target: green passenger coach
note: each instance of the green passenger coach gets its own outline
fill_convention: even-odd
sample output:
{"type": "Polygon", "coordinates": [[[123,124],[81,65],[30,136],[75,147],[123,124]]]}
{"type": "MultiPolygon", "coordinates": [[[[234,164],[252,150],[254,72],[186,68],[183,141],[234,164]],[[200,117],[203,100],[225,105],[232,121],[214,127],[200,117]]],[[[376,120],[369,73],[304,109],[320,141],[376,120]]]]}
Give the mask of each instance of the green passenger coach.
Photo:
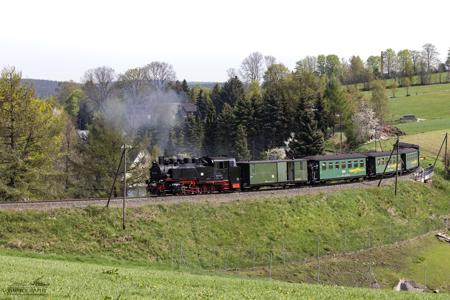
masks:
{"type": "Polygon", "coordinates": [[[276,160],[254,161],[242,161],[236,162],[241,169],[241,186],[244,188],[249,188],[261,186],[293,185],[295,184],[307,182],[307,164],[306,160],[300,159],[296,159],[292,160],[276,160]]]}
{"type": "Polygon", "coordinates": [[[360,178],[366,176],[366,160],[367,156],[364,154],[357,153],[353,154],[322,155],[305,157],[308,161],[308,169],[310,181],[313,182],[329,181],[345,179],[360,178]]]}

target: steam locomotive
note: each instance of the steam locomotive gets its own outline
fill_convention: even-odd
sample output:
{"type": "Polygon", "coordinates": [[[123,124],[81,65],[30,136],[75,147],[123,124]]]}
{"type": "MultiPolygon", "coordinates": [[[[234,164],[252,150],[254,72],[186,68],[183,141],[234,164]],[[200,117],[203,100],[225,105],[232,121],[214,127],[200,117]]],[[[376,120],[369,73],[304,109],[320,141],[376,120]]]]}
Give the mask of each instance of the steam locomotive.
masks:
{"type": "Polygon", "coordinates": [[[238,190],[254,190],[263,187],[286,187],[310,184],[318,184],[331,181],[360,180],[380,177],[383,174],[387,176],[397,173],[401,174],[411,172],[419,167],[419,145],[399,143],[398,157],[396,152],[391,156],[392,152],[373,152],[321,155],[310,156],[299,159],[237,161],[233,158],[225,157],[211,157],[176,159],[167,159],[161,156],[158,161],[153,163],[150,169],[150,179],[146,181],[148,192],[154,195],[164,195],[168,194],[175,195],[200,194],[218,192],[230,192],[238,190]]]}

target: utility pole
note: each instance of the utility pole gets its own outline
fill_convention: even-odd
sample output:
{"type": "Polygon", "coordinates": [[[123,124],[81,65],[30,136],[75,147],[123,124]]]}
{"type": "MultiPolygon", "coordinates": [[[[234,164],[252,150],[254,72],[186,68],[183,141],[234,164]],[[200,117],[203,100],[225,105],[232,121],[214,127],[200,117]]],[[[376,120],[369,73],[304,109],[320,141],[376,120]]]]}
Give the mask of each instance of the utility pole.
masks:
{"type": "Polygon", "coordinates": [[[445,137],[445,145],[444,162],[444,168],[447,174],[450,173],[447,171],[449,171],[448,154],[448,132],[446,132],[445,137]]]}
{"type": "Polygon", "coordinates": [[[109,208],[110,202],[110,201],[112,197],[113,192],[117,177],[120,170],[120,167],[122,163],[122,161],[124,157],[124,150],[122,150],[121,157],[115,174],[112,186],[111,187],[107,203],[106,207],[109,208]]]}
{"type": "Polygon", "coordinates": [[[398,176],[398,172],[399,158],[399,137],[397,134],[396,149],[396,165],[395,182],[395,197],[397,194],[398,176]]]}
{"type": "Polygon", "coordinates": [[[122,226],[124,230],[126,228],[125,224],[126,210],[127,188],[127,149],[131,147],[130,146],[125,144],[122,146],[123,148],[124,157],[123,155],[124,161],[124,181],[123,192],[122,211],[122,226]]]}

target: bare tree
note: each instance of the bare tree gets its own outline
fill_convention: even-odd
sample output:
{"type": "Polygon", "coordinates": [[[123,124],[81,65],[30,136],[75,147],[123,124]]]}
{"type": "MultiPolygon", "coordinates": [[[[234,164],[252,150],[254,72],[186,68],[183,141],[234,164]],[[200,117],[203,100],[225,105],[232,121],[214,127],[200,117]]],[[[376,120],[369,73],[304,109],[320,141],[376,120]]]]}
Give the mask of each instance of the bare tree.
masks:
{"type": "Polygon", "coordinates": [[[154,61],[144,67],[146,79],[155,87],[161,89],[167,85],[168,83],[176,80],[176,74],[173,68],[170,64],[164,62],[154,61]]]}
{"type": "Polygon", "coordinates": [[[276,64],[276,58],[273,56],[269,55],[264,57],[266,68],[269,68],[271,65],[276,64]]]}
{"type": "Polygon", "coordinates": [[[306,56],[305,58],[297,62],[295,68],[298,73],[312,73],[316,72],[317,68],[317,57],[313,56],[306,56]]]}
{"type": "Polygon", "coordinates": [[[254,52],[244,59],[241,65],[240,72],[242,77],[246,82],[259,81],[261,80],[264,72],[264,57],[261,53],[257,52],[254,52]]]}
{"type": "Polygon", "coordinates": [[[104,103],[112,91],[113,83],[116,77],[115,71],[111,68],[103,66],[104,67],[100,67],[86,71],[83,80],[83,88],[86,94],[89,98],[95,102],[97,108],[101,108],[104,103]]]}
{"type": "Polygon", "coordinates": [[[139,99],[145,88],[147,82],[146,77],[146,73],[145,69],[141,68],[134,68],[128,70],[123,74],[119,75],[119,82],[120,86],[124,89],[125,93],[135,99],[139,99]]]}
{"type": "Polygon", "coordinates": [[[238,71],[234,68],[230,68],[226,70],[228,71],[227,72],[228,78],[234,78],[238,76],[238,71]]]}
{"type": "Polygon", "coordinates": [[[418,71],[420,63],[419,65],[421,54],[420,52],[416,50],[411,50],[413,51],[410,51],[411,58],[413,63],[413,74],[417,74],[419,70],[418,71]]]}
{"type": "Polygon", "coordinates": [[[439,62],[438,57],[439,54],[436,47],[432,44],[428,43],[424,45],[423,44],[422,57],[424,60],[426,68],[426,71],[429,73],[434,70],[439,62]]]}

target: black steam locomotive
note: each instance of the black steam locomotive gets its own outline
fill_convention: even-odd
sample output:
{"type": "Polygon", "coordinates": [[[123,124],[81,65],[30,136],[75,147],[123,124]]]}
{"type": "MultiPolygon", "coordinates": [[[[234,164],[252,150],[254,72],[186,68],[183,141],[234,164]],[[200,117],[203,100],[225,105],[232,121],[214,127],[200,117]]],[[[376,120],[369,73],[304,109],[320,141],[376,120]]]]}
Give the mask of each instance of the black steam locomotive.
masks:
{"type": "Polygon", "coordinates": [[[191,194],[195,194],[230,191],[240,189],[240,168],[238,167],[234,158],[218,157],[207,157],[178,160],[161,158],[160,156],[159,163],[153,162],[150,172],[150,180],[147,181],[148,190],[151,194],[160,195],[170,194],[174,195],[191,194]]]}

